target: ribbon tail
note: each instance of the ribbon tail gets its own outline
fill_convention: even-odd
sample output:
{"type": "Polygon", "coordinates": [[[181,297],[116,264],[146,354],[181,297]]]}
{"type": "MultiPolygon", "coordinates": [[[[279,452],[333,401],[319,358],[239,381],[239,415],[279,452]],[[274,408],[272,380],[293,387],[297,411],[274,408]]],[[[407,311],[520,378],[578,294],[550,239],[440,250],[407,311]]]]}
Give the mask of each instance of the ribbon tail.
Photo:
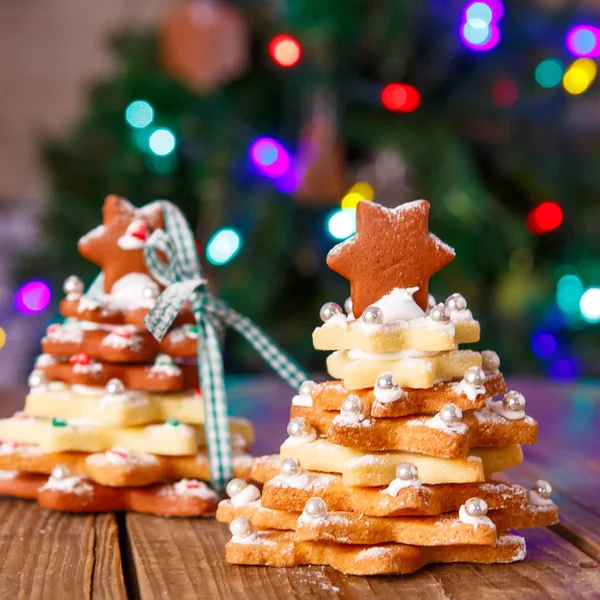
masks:
{"type": "Polygon", "coordinates": [[[227,483],[233,476],[233,461],[228,417],[227,400],[224,382],[223,366],[221,352],[217,333],[213,324],[207,316],[203,315],[199,318],[198,347],[198,366],[205,413],[205,428],[209,459],[211,484],[218,493],[223,493],[227,483]]]}
{"type": "Polygon", "coordinates": [[[213,309],[220,319],[230,326],[243,336],[275,371],[296,391],[302,383],[310,378],[295,361],[267,336],[261,328],[256,325],[249,319],[228,306],[224,302],[217,300],[214,304],[213,309]]]}

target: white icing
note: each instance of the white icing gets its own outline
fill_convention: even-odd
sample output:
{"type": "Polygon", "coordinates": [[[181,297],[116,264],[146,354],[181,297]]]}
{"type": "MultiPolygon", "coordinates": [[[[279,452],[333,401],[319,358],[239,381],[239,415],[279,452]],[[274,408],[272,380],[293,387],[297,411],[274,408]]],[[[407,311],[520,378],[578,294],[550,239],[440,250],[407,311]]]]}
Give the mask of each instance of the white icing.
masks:
{"type": "Polygon", "coordinates": [[[173,377],[177,377],[181,375],[181,368],[174,363],[170,364],[155,364],[150,368],[150,373],[157,376],[163,375],[173,377]]]}
{"type": "Polygon", "coordinates": [[[35,361],[35,367],[39,367],[44,368],[53,365],[58,361],[51,355],[45,353],[38,356],[35,361]]]}
{"type": "Polygon", "coordinates": [[[79,344],[83,339],[83,331],[78,322],[70,322],[57,326],[59,327],[51,327],[47,330],[45,338],[52,341],[79,344]]]}
{"type": "Polygon", "coordinates": [[[120,248],[124,250],[138,250],[144,248],[144,242],[140,239],[130,235],[125,234],[118,239],[117,243],[120,248]]]}
{"type": "Polygon", "coordinates": [[[529,504],[536,506],[548,506],[554,504],[552,500],[543,497],[534,490],[529,490],[528,495],[529,500],[529,504]]]}
{"type": "Polygon", "coordinates": [[[119,309],[128,310],[138,308],[151,308],[155,305],[155,300],[151,298],[145,298],[143,294],[146,288],[152,288],[158,294],[159,289],[157,283],[147,275],[142,273],[129,273],[113,284],[111,292],[105,299],[112,307],[119,309]]]}
{"type": "Polygon", "coordinates": [[[10,480],[15,478],[19,475],[19,471],[17,470],[0,470],[0,480],[10,480]]]}
{"type": "Polygon", "coordinates": [[[17,453],[25,455],[39,455],[44,453],[39,447],[32,445],[25,445],[19,444],[15,442],[9,441],[4,442],[0,443],[0,455],[5,455],[17,453]]]}
{"type": "Polygon", "coordinates": [[[141,346],[143,342],[142,337],[135,335],[127,329],[130,334],[129,336],[120,335],[118,332],[113,331],[103,338],[101,345],[107,347],[119,349],[132,348],[130,349],[135,350],[141,346]]]}
{"type": "Polygon", "coordinates": [[[500,415],[509,420],[520,420],[525,419],[526,415],[525,411],[515,411],[507,410],[504,406],[502,400],[494,401],[490,398],[486,402],[487,408],[491,411],[500,415]]]}
{"type": "Polygon", "coordinates": [[[410,358],[419,358],[436,356],[440,352],[432,351],[404,350],[395,352],[375,353],[371,353],[365,352],[359,349],[352,349],[347,351],[347,357],[351,360],[377,360],[388,361],[405,359],[410,358]]]}
{"type": "Polygon", "coordinates": [[[77,309],[78,314],[88,310],[94,311],[100,307],[100,300],[87,296],[82,296],[79,301],[77,309]]]}
{"type": "Polygon", "coordinates": [[[103,396],[105,393],[105,388],[103,387],[87,386],[78,384],[74,384],[71,386],[71,390],[73,393],[85,396],[103,396]]]}
{"type": "Polygon", "coordinates": [[[422,480],[418,478],[410,480],[403,480],[398,478],[394,478],[387,488],[383,489],[381,493],[396,497],[401,489],[409,487],[416,487],[418,488],[422,486],[422,480]]]}
{"type": "Polygon", "coordinates": [[[324,323],[322,327],[341,327],[344,329],[348,329],[348,322],[346,316],[342,313],[337,313],[324,323]]]}
{"type": "Polygon", "coordinates": [[[473,516],[469,515],[466,511],[465,505],[462,505],[459,510],[459,520],[465,524],[469,524],[473,526],[474,530],[477,530],[479,526],[487,526],[496,529],[495,525],[489,517],[485,516],[473,516]]]}
{"type": "Polygon", "coordinates": [[[44,490],[50,490],[67,492],[71,492],[79,494],[93,494],[93,487],[87,483],[78,476],[74,475],[58,479],[51,476],[46,483],[41,489],[44,490]]]}
{"type": "Polygon", "coordinates": [[[394,388],[390,389],[383,389],[375,386],[374,391],[374,396],[377,401],[381,403],[389,403],[394,402],[402,398],[406,398],[408,394],[402,388],[398,386],[394,388]]]}
{"type": "Polygon", "coordinates": [[[243,506],[260,499],[261,495],[260,491],[255,485],[249,484],[237,493],[231,498],[231,502],[233,506],[238,507],[243,506]]]}
{"type": "Polygon", "coordinates": [[[173,484],[173,490],[175,494],[182,496],[191,496],[208,499],[216,498],[216,493],[203,482],[195,480],[183,479],[173,484]]]}
{"type": "MultiPolygon", "coordinates": [[[[463,421],[458,421],[452,425],[446,424],[444,421],[443,422],[438,412],[434,417],[429,419],[424,422],[416,421],[413,423],[418,424],[422,424],[426,426],[431,428],[438,429],[453,433],[462,434],[466,433],[468,429],[467,425],[463,421]]],[[[457,409],[459,415],[462,419],[462,411],[459,409],[457,409]]]]}
{"type": "Polygon", "coordinates": [[[478,386],[469,383],[463,379],[458,383],[458,386],[462,392],[466,395],[469,400],[475,401],[478,396],[486,393],[486,389],[484,385],[478,386]]]}
{"type": "Polygon", "coordinates": [[[415,301],[413,297],[414,293],[420,288],[414,287],[410,288],[396,288],[372,304],[383,311],[384,323],[388,323],[401,320],[408,321],[425,316],[425,312],[415,301]]]}
{"type": "Polygon", "coordinates": [[[457,322],[461,322],[466,321],[473,320],[473,316],[471,311],[468,308],[463,310],[454,310],[450,311],[450,316],[452,321],[457,322]]]}
{"type": "Polygon", "coordinates": [[[313,407],[313,400],[311,394],[296,394],[292,399],[292,405],[294,406],[313,407]]]}
{"type": "Polygon", "coordinates": [[[165,423],[146,426],[145,430],[147,434],[155,434],[162,435],[165,429],[170,430],[176,429],[183,435],[187,437],[192,437],[195,433],[194,429],[186,424],[180,423],[176,425],[166,422],[165,423]]]}
{"type": "Polygon", "coordinates": [[[102,363],[91,360],[89,364],[75,363],[73,366],[73,373],[80,374],[89,374],[93,376],[99,376],[103,371],[103,367],[102,363]]]}
{"type": "Polygon", "coordinates": [[[317,436],[314,428],[311,428],[310,434],[303,436],[297,436],[299,437],[292,436],[288,437],[282,444],[284,446],[297,446],[304,445],[311,442],[315,440],[317,436]]]}
{"type": "Polygon", "coordinates": [[[147,397],[134,391],[125,391],[124,393],[116,394],[105,394],[100,399],[100,410],[103,411],[107,409],[110,404],[120,404],[138,407],[148,405],[149,401],[147,397]]]}
{"type": "Polygon", "coordinates": [[[245,545],[254,543],[258,541],[257,531],[253,531],[251,534],[244,537],[238,536],[232,536],[230,540],[233,543],[245,545]]]}
{"type": "Polygon", "coordinates": [[[288,486],[297,489],[305,489],[309,486],[310,480],[310,475],[306,470],[302,470],[299,474],[294,476],[290,476],[280,475],[280,480],[288,486]]]}
{"type": "Polygon", "coordinates": [[[364,413],[350,413],[352,414],[340,415],[342,414],[334,416],[333,424],[339,425],[343,427],[348,426],[355,426],[361,424],[370,427],[371,423],[370,419],[366,419],[364,413]]]}

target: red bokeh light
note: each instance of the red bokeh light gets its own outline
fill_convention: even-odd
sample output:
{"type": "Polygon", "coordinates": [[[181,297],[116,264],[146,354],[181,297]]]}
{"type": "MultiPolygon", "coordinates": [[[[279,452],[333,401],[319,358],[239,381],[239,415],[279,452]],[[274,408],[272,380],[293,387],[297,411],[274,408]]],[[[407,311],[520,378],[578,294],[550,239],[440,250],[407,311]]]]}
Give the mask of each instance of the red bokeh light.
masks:
{"type": "Polygon", "coordinates": [[[540,235],[557,229],[563,223],[563,209],[555,202],[547,201],[540,204],[527,215],[527,225],[531,232],[537,235],[540,235]]]}
{"type": "Polygon", "coordinates": [[[513,105],[517,100],[519,91],[517,85],[512,80],[506,79],[496,82],[492,89],[492,98],[495,104],[502,107],[508,107],[513,105]]]}
{"type": "Polygon", "coordinates": [[[385,108],[392,111],[403,112],[411,112],[417,109],[421,103],[421,96],[418,90],[409,84],[397,83],[390,83],[383,88],[381,95],[381,101],[385,108]]]}
{"type": "Polygon", "coordinates": [[[301,57],[301,47],[299,43],[296,39],[288,35],[282,34],[274,37],[269,44],[269,53],[272,58],[279,66],[287,68],[296,65],[299,61],[301,57]]]}

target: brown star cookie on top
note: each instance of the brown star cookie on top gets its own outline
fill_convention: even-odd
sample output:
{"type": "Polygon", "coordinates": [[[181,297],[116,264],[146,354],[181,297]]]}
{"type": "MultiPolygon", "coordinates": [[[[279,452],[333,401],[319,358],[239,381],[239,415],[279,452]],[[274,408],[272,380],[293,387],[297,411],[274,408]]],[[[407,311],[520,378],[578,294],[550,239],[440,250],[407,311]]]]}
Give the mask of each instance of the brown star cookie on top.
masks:
{"type": "Polygon", "coordinates": [[[452,260],[455,255],[455,251],[427,230],[430,205],[426,200],[418,200],[389,209],[372,202],[360,201],[357,206],[357,234],[336,246],[328,253],[327,262],[329,267],[350,281],[354,316],[358,318],[366,308],[396,288],[419,287],[413,297],[423,310],[427,308],[429,278],[452,260]]]}
{"type": "Polygon", "coordinates": [[[148,273],[144,260],[143,247],[146,240],[155,229],[164,229],[164,222],[159,203],[152,203],[138,210],[126,200],[116,195],[108,195],[105,200],[103,208],[103,224],[97,227],[81,238],[78,243],[78,250],[83,257],[100,266],[104,274],[104,292],[108,294],[112,289],[113,284],[124,276],[131,273],[148,273]]]}

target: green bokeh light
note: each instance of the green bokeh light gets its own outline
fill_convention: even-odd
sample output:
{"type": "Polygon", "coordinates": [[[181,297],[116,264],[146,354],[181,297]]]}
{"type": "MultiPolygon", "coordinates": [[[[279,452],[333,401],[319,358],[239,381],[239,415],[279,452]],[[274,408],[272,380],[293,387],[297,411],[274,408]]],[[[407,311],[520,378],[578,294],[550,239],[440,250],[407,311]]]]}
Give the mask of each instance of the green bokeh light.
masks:
{"type": "Polygon", "coordinates": [[[552,88],[558,85],[561,81],[564,73],[565,67],[564,63],[558,59],[546,59],[538,64],[535,70],[535,79],[540,86],[546,88],[552,88]]]}
{"type": "Polygon", "coordinates": [[[153,121],[154,115],[154,111],[152,107],[148,102],[141,100],[137,100],[130,103],[125,112],[125,118],[128,124],[133,127],[138,129],[146,127],[153,121]]]}

